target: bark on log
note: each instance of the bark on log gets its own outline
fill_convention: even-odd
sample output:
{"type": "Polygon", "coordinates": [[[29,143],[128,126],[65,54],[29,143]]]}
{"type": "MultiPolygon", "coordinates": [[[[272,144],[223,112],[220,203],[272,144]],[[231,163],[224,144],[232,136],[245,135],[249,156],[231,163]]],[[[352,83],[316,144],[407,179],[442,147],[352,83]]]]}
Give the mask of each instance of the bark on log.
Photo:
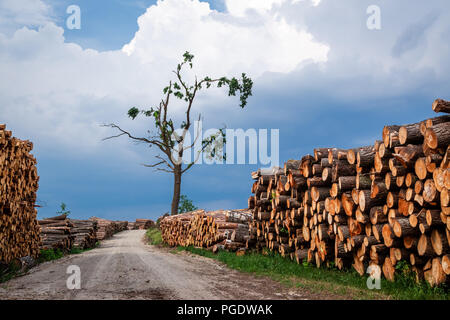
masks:
{"type": "Polygon", "coordinates": [[[402,145],[409,143],[414,144],[420,144],[422,143],[424,138],[421,132],[420,131],[420,123],[414,123],[416,124],[405,125],[399,128],[399,140],[402,145]]]}
{"type": "Polygon", "coordinates": [[[433,102],[432,106],[432,110],[437,113],[441,112],[450,113],[450,101],[448,101],[441,99],[437,99],[433,102]]]}
{"type": "Polygon", "coordinates": [[[424,137],[424,142],[429,148],[433,149],[442,148],[440,147],[446,148],[450,143],[450,122],[445,122],[426,129],[424,137]]]}

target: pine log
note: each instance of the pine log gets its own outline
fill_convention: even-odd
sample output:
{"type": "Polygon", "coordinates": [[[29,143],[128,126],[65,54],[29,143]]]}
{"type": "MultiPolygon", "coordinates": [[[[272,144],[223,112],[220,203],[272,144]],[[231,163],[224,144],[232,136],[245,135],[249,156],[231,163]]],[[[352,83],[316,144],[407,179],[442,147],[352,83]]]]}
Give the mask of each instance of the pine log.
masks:
{"type": "Polygon", "coordinates": [[[413,124],[405,125],[399,128],[399,138],[400,144],[404,145],[408,143],[413,144],[420,144],[422,143],[424,138],[423,137],[422,133],[420,131],[420,123],[417,123],[413,124]]]}
{"type": "Polygon", "coordinates": [[[433,249],[430,237],[425,234],[422,234],[419,239],[419,241],[417,245],[417,249],[420,256],[423,256],[430,257],[434,255],[434,249],[433,249]]]}
{"type": "Polygon", "coordinates": [[[425,137],[424,142],[429,148],[434,149],[441,147],[447,148],[450,143],[450,122],[446,122],[430,127],[426,129],[424,137],[425,137]]]}
{"type": "Polygon", "coordinates": [[[440,231],[436,229],[432,231],[431,236],[431,243],[435,253],[438,255],[449,252],[449,245],[446,237],[443,232],[440,231]]]}
{"type": "Polygon", "coordinates": [[[442,99],[437,99],[433,102],[432,106],[432,110],[437,113],[442,112],[446,113],[450,113],[450,102],[442,99]]]}

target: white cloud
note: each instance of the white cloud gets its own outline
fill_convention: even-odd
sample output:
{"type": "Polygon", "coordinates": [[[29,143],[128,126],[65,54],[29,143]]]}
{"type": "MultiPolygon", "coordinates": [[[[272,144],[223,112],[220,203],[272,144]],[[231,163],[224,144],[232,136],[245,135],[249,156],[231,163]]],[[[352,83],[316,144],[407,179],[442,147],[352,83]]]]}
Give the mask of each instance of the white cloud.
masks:
{"type": "MultiPolygon", "coordinates": [[[[145,121],[133,123],[125,117],[126,110],[133,105],[142,106],[154,105],[159,100],[162,89],[183,52],[188,50],[195,54],[196,74],[210,76],[235,75],[245,71],[256,81],[255,95],[264,96],[269,89],[274,93],[284,90],[315,92],[321,91],[336,99],[352,101],[359,98],[386,96],[426,90],[437,90],[447,85],[450,47],[445,31],[449,29],[449,14],[444,11],[433,17],[435,21],[423,28],[421,22],[429,11],[416,4],[410,11],[424,14],[416,16],[405,13],[400,17],[396,10],[401,3],[382,8],[383,28],[379,33],[365,29],[366,9],[355,0],[344,15],[338,14],[341,4],[334,1],[323,1],[317,6],[310,5],[319,2],[282,0],[245,2],[225,1],[230,12],[221,13],[210,9],[209,4],[195,0],[164,0],[151,7],[138,19],[139,29],[130,43],[121,50],[101,52],[65,42],[63,29],[51,22],[51,9],[38,0],[31,2],[19,2],[2,0],[0,13],[9,17],[3,23],[0,33],[0,104],[1,120],[22,137],[56,149],[60,148],[78,153],[97,152],[99,147],[106,149],[113,145],[119,147],[124,157],[131,157],[134,149],[124,138],[120,144],[101,144],[100,140],[111,132],[99,127],[100,123],[117,122],[145,133],[145,121]],[[421,27],[420,42],[410,37],[410,32],[421,27]],[[393,48],[401,48],[401,55],[392,55],[393,48]],[[37,31],[21,26],[40,25],[37,31]],[[11,34],[4,30],[16,30],[11,34]]],[[[218,94],[214,91],[208,96],[200,96],[196,110],[214,110],[221,114],[219,121],[227,123],[236,115],[218,108],[230,103],[222,92],[218,94]]],[[[270,106],[262,106],[254,116],[284,118],[285,114],[274,115],[270,106]]]]}
{"type": "Polygon", "coordinates": [[[261,14],[265,13],[269,11],[273,8],[281,5],[285,3],[290,3],[294,4],[303,1],[311,2],[312,6],[317,6],[322,0],[244,0],[225,0],[226,7],[228,12],[233,15],[242,17],[252,11],[255,11],[261,14]]]}
{"type": "Polygon", "coordinates": [[[52,11],[50,6],[39,0],[0,0],[0,30],[4,33],[12,33],[17,27],[24,26],[28,26],[35,27],[40,26],[48,22],[51,18],[52,11]]]}
{"type": "Polygon", "coordinates": [[[229,13],[236,16],[244,16],[247,10],[254,10],[261,13],[271,10],[274,5],[280,5],[287,0],[248,0],[244,1],[240,0],[225,0],[226,6],[229,13]]]}
{"type": "MultiPolygon", "coordinates": [[[[99,151],[101,138],[109,134],[99,124],[115,121],[144,132],[145,122],[132,123],[124,117],[126,110],[133,105],[144,106],[153,105],[159,101],[161,92],[183,52],[188,50],[195,54],[196,71],[200,75],[218,76],[239,74],[246,71],[254,79],[266,72],[291,72],[301,63],[326,61],[328,47],[314,40],[312,35],[299,29],[274,14],[257,15],[250,20],[211,10],[208,4],[193,0],[164,0],[151,7],[138,19],[139,29],[133,39],[121,50],[100,52],[92,49],[83,49],[77,44],[64,42],[64,29],[57,26],[44,14],[51,9],[41,6],[39,1],[28,8],[37,15],[32,19],[12,18],[9,26],[16,26],[16,20],[26,24],[40,22],[37,31],[23,26],[10,35],[0,31],[0,104],[2,119],[16,133],[52,148],[59,148],[78,153],[99,151]]],[[[19,16],[18,8],[13,2],[1,3],[19,16]]],[[[208,98],[201,95],[197,111],[208,104],[208,98]]]]}
{"type": "MultiPolygon", "coordinates": [[[[282,72],[286,73],[294,70],[303,61],[323,62],[327,60],[328,47],[314,40],[312,35],[295,27],[275,15],[263,15],[251,18],[238,18],[234,17],[238,11],[231,10],[231,14],[222,14],[210,9],[208,4],[193,0],[167,0],[159,1],[157,6],[150,7],[145,14],[138,19],[139,30],[132,41],[122,49],[129,54],[136,56],[144,63],[154,63],[158,61],[175,61],[185,49],[195,53],[198,63],[198,72],[230,75],[244,71],[254,77],[258,77],[265,72],[282,72]]],[[[246,7],[258,7],[249,5],[258,3],[263,9],[274,1],[258,1],[246,3],[246,7]]],[[[235,2],[227,0],[227,5],[235,2]]]]}

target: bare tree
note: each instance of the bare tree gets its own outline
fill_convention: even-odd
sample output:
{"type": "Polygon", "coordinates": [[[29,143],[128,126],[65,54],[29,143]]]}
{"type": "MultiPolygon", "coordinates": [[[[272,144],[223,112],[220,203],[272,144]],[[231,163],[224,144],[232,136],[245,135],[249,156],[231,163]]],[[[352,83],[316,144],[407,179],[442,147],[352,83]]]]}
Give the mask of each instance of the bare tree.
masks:
{"type": "Polygon", "coordinates": [[[150,146],[155,146],[163,153],[156,155],[157,161],[153,164],[143,166],[174,174],[173,196],[171,210],[172,215],[177,215],[180,198],[182,175],[194,165],[202,152],[207,151],[210,157],[225,157],[225,153],[218,154],[215,148],[210,147],[220,139],[224,141],[224,129],[220,129],[217,133],[204,138],[201,142],[201,149],[191,162],[183,165],[183,154],[194,147],[199,137],[199,132],[195,133],[194,141],[186,145],[186,135],[192,125],[192,109],[197,93],[203,89],[208,89],[214,85],[218,87],[228,87],[228,96],[235,96],[239,92],[241,109],[246,106],[248,97],[252,95],[253,81],[243,73],[241,79],[223,77],[214,79],[207,77],[198,80],[196,76],[194,83],[190,84],[183,80],[182,73],[183,68],[187,65],[192,69],[194,56],[188,52],[184,52],[182,61],[173,72],[176,80],[170,81],[163,91],[164,95],[157,107],[145,110],[134,107],[128,111],[128,116],[134,120],[140,114],[153,119],[155,134],[152,134],[152,130],[147,131],[148,137],[137,137],[113,123],[104,126],[117,130],[119,134],[103,139],[105,140],[125,136],[134,141],[144,143],[150,146]],[[179,126],[179,130],[175,129],[175,124],[169,114],[169,106],[172,97],[182,100],[186,103],[185,118],[179,126]]]}

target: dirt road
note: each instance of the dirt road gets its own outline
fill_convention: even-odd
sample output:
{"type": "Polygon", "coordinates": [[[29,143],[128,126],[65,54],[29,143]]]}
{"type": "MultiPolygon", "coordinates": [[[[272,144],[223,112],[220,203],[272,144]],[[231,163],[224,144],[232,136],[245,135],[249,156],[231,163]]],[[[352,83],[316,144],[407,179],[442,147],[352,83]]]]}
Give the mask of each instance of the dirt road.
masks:
{"type": "Polygon", "coordinates": [[[125,231],[115,235],[112,239],[103,241],[100,247],[81,254],[68,256],[56,261],[44,263],[32,269],[27,274],[0,285],[0,299],[164,299],[324,299],[337,297],[315,295],[303,290],[290,289],[270,279],[257,277],[231,270],[216,261],[187,253],[174,253],[169,250],[146,245],[143,240],[145,231],[125,231]],[[80,266],[81,275],[81,289],[69,290],[66,283],[68,277],[67,268],[72,265],[80,266]]]}

